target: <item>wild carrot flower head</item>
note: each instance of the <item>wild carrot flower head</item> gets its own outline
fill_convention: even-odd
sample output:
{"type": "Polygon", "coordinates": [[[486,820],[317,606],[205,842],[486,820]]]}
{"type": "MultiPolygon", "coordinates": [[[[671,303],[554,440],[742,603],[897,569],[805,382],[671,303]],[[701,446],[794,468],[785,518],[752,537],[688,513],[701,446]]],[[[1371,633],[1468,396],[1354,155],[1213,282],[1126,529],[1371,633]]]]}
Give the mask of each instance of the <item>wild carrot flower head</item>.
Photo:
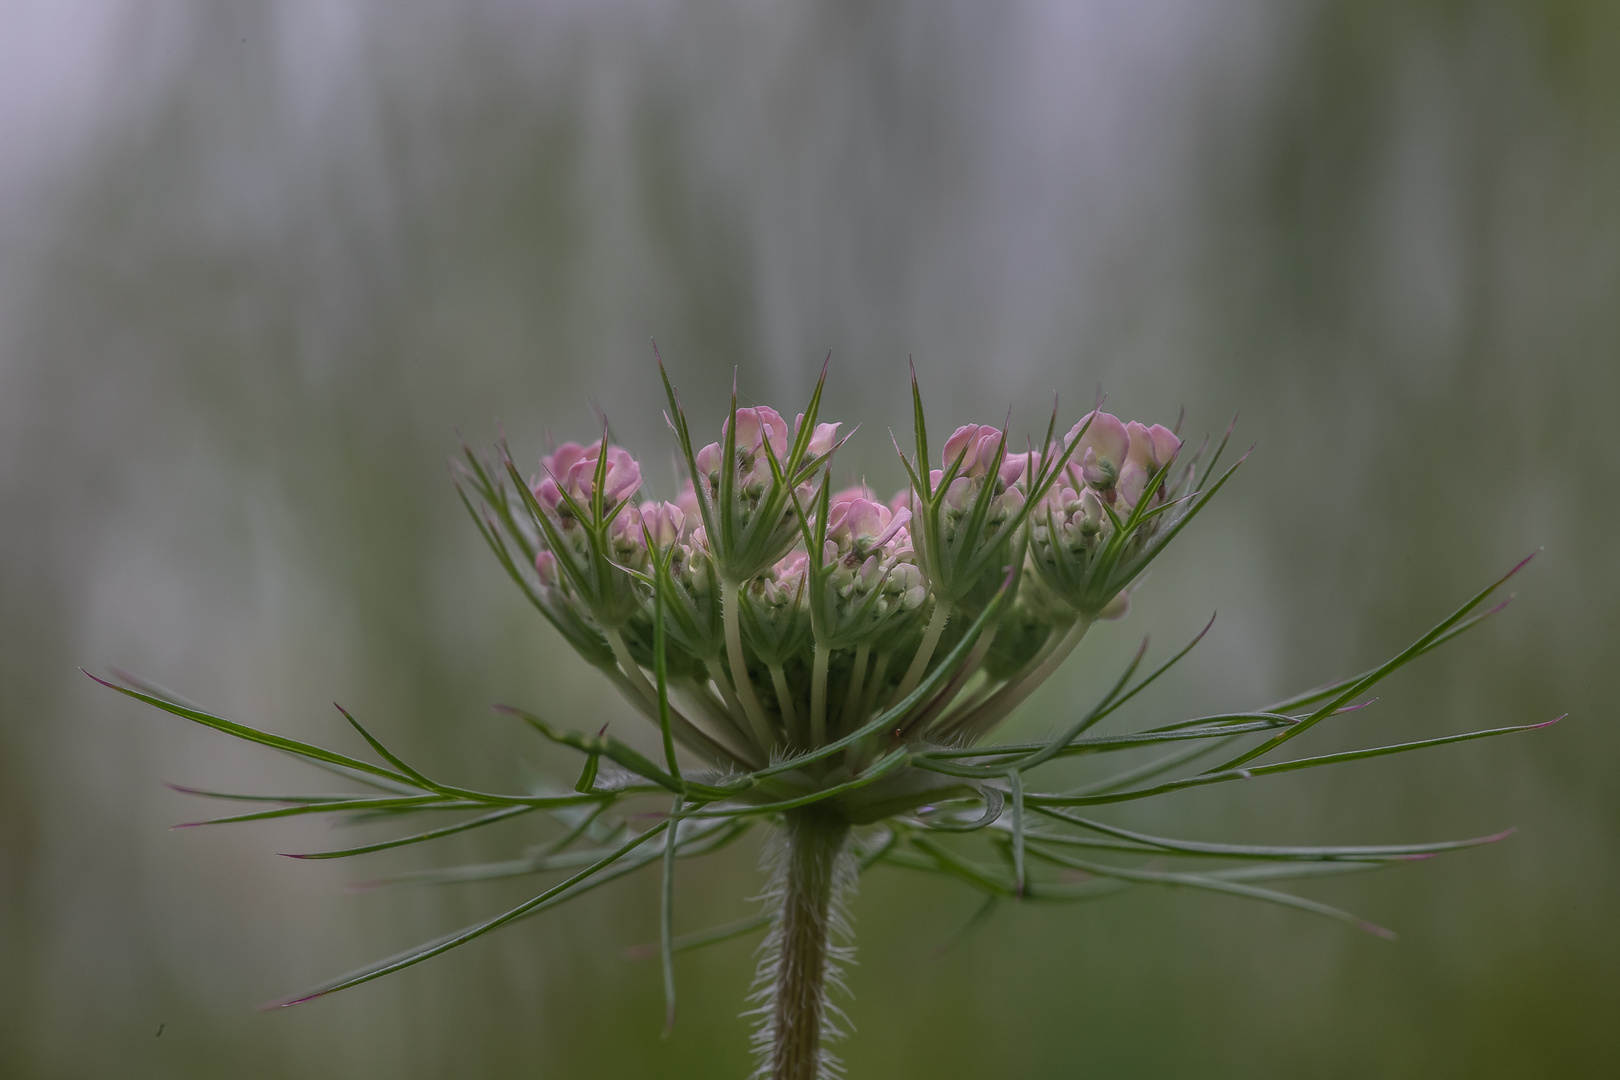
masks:
{"type": "MultiPolygon", "coordinates": [[[[697,446],[667,375],[668,416],[689,475],[673,501],[639,500],[643,471],[628,451],[607,441],[556,446],[525,481],[503,445],[494,463],[467,449],[462,494],[487,544],[540,613],[655,726],[664,745],[656,761],[608,734],[566,730],[537,714],[511,709],[545,738],[582,754],[585,763],[573,788],[502,796],[438,781],[407,765],[349,716],[386,767],[253,730],[137,688],[117,689],[192,720],[296,754],[378,791],[318,801],[298,797],[245,818],[324,812],[386,817],[430,810],[471,811],[460,823],[320,857],[366,854],[536,812],[552,815],[562,831],[520,868],[569,875],[517,908],[433,944],[332,981],[297,1001],[354,985],[430,957],[644,864],[663,867],[665,991],[673,997],[672,881],[678,859],[713,851],[769,819],[787,838],[761,971],[766,1075],[797,1080],[818,1075],[825,1004],[819,979],[830,968],[840,895],[862,870],[885,863],[940,874],[994,897],[1078,900],[1148,883],[1236,892],[1366,925],[1329,907],[1255,884],[1338,861],[1359,870],[1481,841],[1359,848],[1235,846],[1170,840],[1077,816],[1083,807],[1521,729],[1512,727],[1270,764],[1249,763],[1350,707],[1387,674],[1470,626],[1493,584],[1391,661],[1364,675],[1263,708],[1106,735],[1087,734],[1187,652],[1138,680],[1139,653],[1102,701],[1033,744],[983,741],[1057,669],[1097,621],[1125,615],[1131,586],[1234,472],[1212,473],[1225,443],[1186,454],[1175,430],[1093,410],[1061,437],[1055,412],[1042,439],[1013,454],[1006,429],[972,423],[955,429],[935,459],[913,376],[913,452],[899,454],[909,485],[886,504],[865,484],[833,491],[839,424],[818,421],[821,383],[791,426],[772,407],[738,407],[735,390],[718,440],[697,446]],[[1029,774],[1052,760],[1157,748],[1171,753],[1063,792],[1025,789],[1029,774]],[[1181,873],[1157,864],[1179,858],[1256,859],[1252,867],[1181,873]],[[988,840],[989,856],[971,859],[936,837],[970,831],[988,840]],[[1224,762],[1165,780],[1207,748],[1228,747],[1224,762]],[[668,799],[666,815],[645,809],[646,798],[668,799]]],[[[512,873],[512,863],[419,875],[419,880],[470,880],[512,873]]]]}

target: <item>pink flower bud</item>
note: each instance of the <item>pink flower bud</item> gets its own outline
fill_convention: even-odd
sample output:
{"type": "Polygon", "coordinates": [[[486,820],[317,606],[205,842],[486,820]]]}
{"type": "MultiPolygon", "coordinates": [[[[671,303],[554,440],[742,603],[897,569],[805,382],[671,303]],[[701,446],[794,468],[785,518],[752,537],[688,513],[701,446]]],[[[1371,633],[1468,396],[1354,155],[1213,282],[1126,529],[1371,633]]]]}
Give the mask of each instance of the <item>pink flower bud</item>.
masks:
{"type": "Polygon", "coordinates": [[[803,573],[808,564],[808,557],[804,551],[793,551],[781,559],[774,567],[774,571],[778,579],[796,576],[803,573]]]}
{"type": "Polygon", "coordinates": [[[694,457],[699,475],[707,482],[720,471],[723,463],[723,452],[720,443],[711,443],[701,448],[694,457]]]}
{"type": "Polygon", "coordinates": [[[555,555],[550,550],[540,550],[536,556],[535,567],[541,587],[554,588],[560,586],[561,582],[560,569],[555,555]]]}
{"type": "Polygon", "coordinates": [[[946,492],[944,502],[948,508],[958,511],[964,511],[971,505],[975,492],[975,486],[969,478],[960,476],[953,480],[946,492]]]}
{"type": "Polygon", "coordinates": [[[1168,429],[1160,425],[1146,426],[1134,421],[1126,425],[1130,441],[1126,462],[1121,470],[1118,483],[1121,496],[1133,506],[1142,497],[1148,481],[1173,459],[1180,447],[1180,440],[1168,429]]]}
{"type": "Polygon", "coordinates": [[[1068,434],[1066,444],[1079,439],[1070,460],[1080,466],[1079,472],[1087,483],[1100,487],[1110,486],[1118,477],[1119,471],[1126,459],[1130,441],[1125,425],[1115,416],[1095,410],[1075,425],[1068,434]]]}
{"type": "Polygon", "coordinates": [[[959,472],[966,473],[972,464],[971,455],[963,456],[970,444],[976,441],[979,425],[969,424],[958,428],[945,442],[942,453],[942,463],[948,469],[959,457],[963,458],[959,472]]]}
{"type": "Polygon", "coordinates": [[[627,451],[617,447],[610,447],[608,451],[608,468],[604,481],[604,500],[609,504],[615,504],[633,495],[641,487],[641,473],[639,465],[627,451]]]}
{"type": "Polygon", "coordinates": [[[1122,469],[1117,482],[1117,489],[1120,497],[1126,504],[1134,506],[1141,498],[1151,475],[1143,466],[1134,461],[1128,461],[1122,469]]]}
{"type": "Polygon", "coordinates": [[[548,510],[555,511],[563,501],[561,491],[557,483],[549,477],[541,480],[534,488],[534,492],[538,501],[548,510]]]}
{"type": "MultiPolygon", "coordinates": [[[[831,451],[837,441],[837,433],[840,423],[819,423],[814,426],[808,445],[808,453],[813,457],[818,457],[831,451]]],[[[804,420],[804,414],[800,413],[796,418],[794,426],[795,437],[797,437],[804,420]]]]}
{"type": "MultiPolygon", "coordinates": [[[[948,469],[961,458],[957,475],[972,477],[986,476],[994,464],[1003,439],[1002,430],[990,425],[966,425],[957,429],[946,442],[942,453],[943,465],[948,469]]],[[[1013,475],[1023,472],[1021,463],[1013,475]]]]}
{"type": "Polygon", "coordinates": [[[568,472],[585,454],[585,448],[579,444],[570,442],[557,447],[551,454],[542,457],[542,464],[547,474],[560,481],[568,472]]]}
{"type": "Polygon", "coordinates": [[[645,540],[640,513],[634,506],[625,506],[609,525],[609,539],[614,546],[623,549],[645,549],[645,540]]]}
{"type": "Polygon", "coordinates": [[[685,518],[683,510],[674,503],[650,501],[642,504],[639,510],[641,521],[656,548],[663,549],[677,542],[682,534],[685,518]]]}
{"type": "Polygon", "coordinates": [[[855,497],[830,510],[828,520],[828,539],[839,544],[840,548],[847,545],[852,547],[869,545],[883,534],[892,517],[887,507],[863,498],[855,497]]]}
{"type": "Polygon", "coordinates": [[[1078,522],[1083,532],[1088,534],[1100,531],[1104,518],[1104,510],[1102,501],[1096,493],[1088,489],[1079,496],[1078,522]]]}
{"type": "Polygon", "coordinates": [[[1180,440],[1169,429],[1157,424],[1150,427],[1134,421],[1127,425],[1130,442],[1127,459],[1141,466],[1151,474],[1171,461],[1180,448],[1180,440]]]}
{"type": "Polygon", "coordinates": [[[1084,482],[1092,487],[1103,488],[1111,486],[1118,478],[1118,471],[1111,463],[1101,460],[1093,448],[1088,447],[1084,450],[1081,462],[1080,475],[1084,482]]]}
{"type": "Polygon", "coordinates": [[[686,520],[694,522],[701,520],[701,509],[695,487],[691,480],[687,480],[677,496],[676,505],[686,520]]]}
{"type": "Polygon", "coordinates": [[[1026,452],[1018,454],[1006,454],[998,474],[1003,485],[1010,487],[1021,479],[1029,468],[1032,458],[1038,458],[1038,455],[1026,452]]]}
{"type": "MultiPolygon", "coordinates": [[[[736,409],[737,436],[735,441],[738,449],[750,452],[758,451],[766,438],[779,461],[785,456],[787,449],[787,427],[781,415],[771,408],[762,406],[736,409]]],[[[730,424],[729,416],[722,426],[722,440],[730,424]]]]}
{"type": "Polygon", "coordinates": [[[850,502],[857,500],[875,501],[875,492],[865,485],[861,484],[838,491],[829,497],[829,511],[850,502]]]}
{"type": "Polygon", "coordinates": [[[887,580],[886,587],[891,593],[904,593],[923,585],[920,570],[915,566],[908,563],[901,563],[892,567],[887,580]]]}
{"type": "MultiPolygon", "coordinates": [[[[563,501],[563,492],[582,505],[588,503],[592,497],[601,449],[599,444],[585,448],[567,442],[541,460],[549,475],[535,487],[536,498],[549,509],[556,510],[563,501]]],[[[633,494],[641,485],[640,466],[624,448],[610,446],[607,450],[607,464],[603,495],[605,503],[613,506],[633,494]]]]}
{"type": "Polygon", "coordinates": [[[859,583],[863,589],[869,590],[877,586],[882,576],[881,564],[877,554],[871,554],[862,563],[857,576],[859,583]]]}

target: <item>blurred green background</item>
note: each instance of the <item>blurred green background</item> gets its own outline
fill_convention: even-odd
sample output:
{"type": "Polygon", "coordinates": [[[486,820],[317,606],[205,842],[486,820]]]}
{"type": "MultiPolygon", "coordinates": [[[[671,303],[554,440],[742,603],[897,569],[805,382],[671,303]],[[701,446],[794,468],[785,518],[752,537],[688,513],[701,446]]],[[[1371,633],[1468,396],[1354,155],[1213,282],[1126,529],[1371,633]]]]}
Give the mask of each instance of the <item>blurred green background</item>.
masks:
{"type": "MultiPolygon", "coordinates": [[[[1302,914],[1221,897],[1140,891],[1089,906],[1003,910],[948,953],[939,950],[977,900],[936,880],[878,871],[856,902],[852,1077],[1590,1077],[1612,1075],[1620,1048],[1620,790],[1608,682],[1616,665],[1620,370],[1620,6],[1609,0],[1251,0],[1085,3],[363,2],[16,3],[0,13],[0,1045],[4,1077],[741,1077],[751,941],[680,958],[681,1021],[663,1042],[658,969],[623,952],[656,935],[656,880],[635,878],[382,982],[272,1015],[253,1006],[501,909],[528,894],[522,882],[452,891],[345,891],[357,877],[512,852],[536,838],[531,824],[339,865],[292,864],[274,853],[331,846],[318,825],[167,831],[212,809],[160,785],[324,790],[321,775],[101,691],[75,669],[130,668],[248,723],[358,751],[328,702],[339,699],[405,754],[463,782],[514,786],[573,766],[485,707],[506,700],[644,739],[643,727],[522,602],[467,522],[442,469],[461,432],[536,456],[545,436],[589,437],[603,408],[664,496],[674,487],[649,339],[655,337],[701,429],[717,425],[733,365],[746,399],[796,408],[830,348],[829,417],[863,425],[842,465],[885,491],[901,483],[886,431],[906,424],[906,359],[914,356],[934,423],[1041,423],[1055,389],[1072,421],[1101,386],[1120,414],[1220,431],[1235,410],[1251,464],[1154,570],[1129,619],[1097,637],[1013,723],[1038,731],[1099,686],[1147,631],[1167,650],[1220,610],[1214,634],[1130,721],[1259,704],[1387,656],[1524,554],[1544,544],[1508,613],[1388,683],[1379,705],[1307,741],[1315,751],[1572,715],[1552,730],[1120,807],[1110,820],[1179,836],[1240,841],[1407,842],[1520,828],[1506,844],[1301,890],[1401,931],[1393,945],[1302,914]]],[[[757,844],[682,869],[678,930],[739,918],[758,885],[757,844]]]]}

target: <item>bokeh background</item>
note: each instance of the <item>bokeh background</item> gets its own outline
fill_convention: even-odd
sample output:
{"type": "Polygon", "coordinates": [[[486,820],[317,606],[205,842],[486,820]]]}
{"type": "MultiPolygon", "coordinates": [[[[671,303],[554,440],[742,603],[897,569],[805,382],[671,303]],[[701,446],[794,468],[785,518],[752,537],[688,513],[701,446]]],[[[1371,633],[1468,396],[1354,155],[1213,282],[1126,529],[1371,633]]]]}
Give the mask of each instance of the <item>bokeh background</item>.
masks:
{"type": "MultiPolygon", "coordinates": [[[[1141,891],[1083,907],[1006,909],[945,952],[976,898],[938,881],[878,871],[858,897],[852,1077],[1590,1077],[1610,1074],[1620,1048],[1620,796],[1615,715],[1620,372],[1620,7],[1609,0],[1138,0],[1032,3],[666,0],[416,3],[11,1],[0,10],[0,1068],[6,1077],[725,1077],[745,1074],[750,940],[680,959],[681,1021],[662,1042],[659,972],[624,949],[656,935],[656,881],[633,879],[405,973],[298,1009],[260,1014],[253,1006],[498,910],[534,891],[523,882],[441,891],[346,891],[356,878],[513,852],[537,838],[534,823],[342,865],[289,863],[275,854],[332,844],[318,825],[168,831],[213,809],[160,785],[323,790],[323,776],[97,689],[76,669],[130,668],[244,721],[359,751],[328,702],[339,699],[407,754],[463,781],[516,786],[571,766],[486,707],[507,700],[640,739],[638,721],[523,603],[466,522],[443,470],[459,431],[536,456],[546,436],[589,437],[601,408],[665,495],[674,487],[649,339],[655,338],[701,428],[716,425],[734,366],[746,399],[794,409],[830,349],[829,415],[862,426],[842,467],[886,490],[901,482],[886,430],[907,423],[907,357],[914,358],[935,423],[1042,423],[1054,390],[1072,420],[1102,387],[1119,413],[1219,431],[1235,411],[1251,463],[1151,575],[1128,621],[1108,628],[1014,722],[1038,731],[1099,686],[1147,631],[1167,649],[1220,610],[1214,634],[1131,720],[1258,704],[1381,659],[1529,551],[1544,546],[1505,614],[1390,682],[1379,705],[1309,740],[1316,751],[1571,715],[1555,729],[1118,808],[1119,823],[1210,840],[1407,842],[1520,828],[1506,844],[1300,890],[1400,930],[1394,945],[1297,913],[1220,897],[1141,891]]],[[[677,927],[696,929],[748,913],[758,846],[682,866],[677,927]]]]}

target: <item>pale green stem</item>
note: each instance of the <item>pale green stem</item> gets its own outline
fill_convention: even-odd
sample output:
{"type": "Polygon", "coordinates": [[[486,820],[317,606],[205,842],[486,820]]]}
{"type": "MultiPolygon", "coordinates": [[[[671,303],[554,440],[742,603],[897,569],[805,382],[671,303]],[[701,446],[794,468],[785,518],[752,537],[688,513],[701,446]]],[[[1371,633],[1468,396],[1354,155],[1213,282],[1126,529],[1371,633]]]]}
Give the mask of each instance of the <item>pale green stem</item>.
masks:
{"type": "Polygon", "coordinates": [[[815,646],[812,679],[811,708],[811,747],[819,747],[827,742],[826,703],[828,673],[831,648],[819,642],[815,646]]]}
{"type": "Polygon", "coordinates": [[[936,740],[947,741],[974,722],[983,709],[987,709],[1012,687],[1020,684],[1047,660],[1062,642],[1064,635],[1049,633],[1040,648],[1026,663],[1022,669],[998,684],[988,678],[972,693],[956,703],[951,714],[937,724],[932,734],[936,740]]]}
{"type": "MultiPolygon", "coordinates": [[[[762,767],[763,761],[753,762],[752,744],[748,735],[735,718],[741,708],[727,709],[707,683],[699,683],[693,679],[683,679],[678,685],[730,744],[744,748],[737,756],[749,764],[750,768],[762,767]]],[[[729,686],[724,690],[729,696],[729,686]]]]}
{"type": "Polygon", "coordinates": [[[991,626],[989,630],[981,635],[967,659],[931,703],[912,713],[899,730],[902,735],[924,729],[930,725],[959,697],[964,686],[979,670],[994,641],[999,627],[991,626]]]}
{"type": "Polygon", "coordinates": [[[1092,620],[1082,618],[1074,624],[1057,645],[1034,670],[1007,685],[955,725],[956,732],[965,731],[970,739],[980,736],[1008,715],[1050,677],[1072,652],[1092,625],[1092,620]]]}
{"type": "Polygon", "coordinates": [[[904,675],[892,699],[896,702],[903,700],[920,683],[950,615],[950,606],[942,601],[936,601],[936,605],[916,654],[904,675]]]}
{"type": "Polygon", "coordinates": [[[797,717],[783,667],[779,663],[768,666],[784,727],[788,733],[796,733],[798,729],[797,717]]]}
{"type": "Polygon", "coordinates": [[[605,635],[620,667],[631,683],[650,706],[657,708],[658,694],[630,653],[622,634],[618,628],[605,630],[605,635]]]}
{"type": "Polygon", "coordinates": [[[884,651],[878,653],[874,661],[870,675],[870,681],[863,693],[859,709],[859,714],[863,721],[871,715],[875,706],[876,696],[881,687],[882,677],[887,673],[892,653],[884,651]]]}
{"type": "Polygon", "coordinates": [[[863,642],[856,647],[849,687],[842,713],[842,727],[846,730],[852,730],[860,724],[864,714],[856,714],[861,698],[870,649],[869,643],[863,642]]]}
{"type": "Polygon", "coordinates": [[[712,681],[719,691],[725,708],[730,714],[729,718],[736,729],[741,733],[743,732],[742,722],[744,717],[744,711],[718,660],[714,659],[707,662],[706,666],[712,681]]]}
{"type": "Polygon", "coordinates": [[[761,749],[767,753],[776,742],[749,677],[741,639],[739,614],[740,592],[738,583],[721,579],[723,624],[734,689],[761,749]]]}
{"type": "MultiPolygon", "coordinates": [[[[616,630],[609,630],[605,635],[613,649],[620,669],[605,669],[605,673],[620,689],[628,701],[654,723],[661,725],[657,692],[631,656],[621,634],[616,630]]],[[[670,711],[673,734],[682,744],[712,763],[747,765],[747,761],[715,738],[693,724],[672,705],[670,711]]]]}

